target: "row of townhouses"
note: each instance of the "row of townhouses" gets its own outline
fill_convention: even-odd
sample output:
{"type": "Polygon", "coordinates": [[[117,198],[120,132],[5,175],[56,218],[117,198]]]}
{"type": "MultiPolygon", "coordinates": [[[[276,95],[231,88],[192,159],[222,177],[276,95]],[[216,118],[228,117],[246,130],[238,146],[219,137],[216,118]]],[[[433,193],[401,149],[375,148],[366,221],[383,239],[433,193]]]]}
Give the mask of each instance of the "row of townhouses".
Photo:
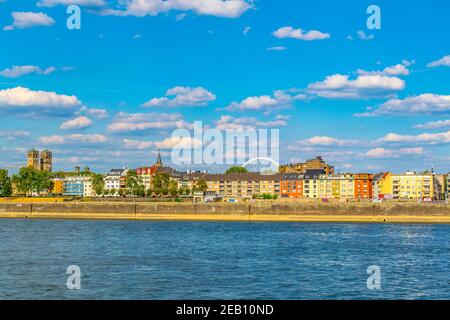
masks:
{"type": "MultiPolygon", "coordinates": [[[[146,190],[153,188],[153,179],[157,173],[166,173],[172,181],[176,181],[179,189],[193,190],[198,180],[204,180],[207,185],[207,195],[219,198],[240,198],[249,199],[266,194],[284,198],[337,199],[349,200],[354,199],[421,199],[430,201],[434,199],[443,199],[450,191],[450,175],[439,175],[432,173],[425,173],[407,172],[403,174],[381,173],[375,175],[366,173],[354,174],[338,174],[326,175],[320,170],[311,170],[306,173],[279,173],[275,174],[245,173],[215,174],[195,172],[180,172],[168,167],[151,167],[134,169],[141,179],[146,190]]],[[[95,196],[90,176],[71,176],[66,178],[55,181],[55,193],[60,193],[67,196],[82,196],[86,197],[95,196]]],[[[125,188],[128,169],[113,169],[104,176],[105,189],[109,191],[116,191],[115,195],[118,196],[118,191],[125,188]]]]}

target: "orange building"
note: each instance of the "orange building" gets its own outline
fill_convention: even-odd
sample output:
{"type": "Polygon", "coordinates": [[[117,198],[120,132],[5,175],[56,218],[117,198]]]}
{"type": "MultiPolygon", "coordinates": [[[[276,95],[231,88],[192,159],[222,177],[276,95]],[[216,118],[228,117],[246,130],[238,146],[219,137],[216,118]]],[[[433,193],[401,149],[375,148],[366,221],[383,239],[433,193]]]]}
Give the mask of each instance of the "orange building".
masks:
{"type": "Polygon", "coordinates": [[[362,173],[360,174],[355,174],[353,175],[354,181],[354,187],[355,199],[368,199],[372,198],[373,179],[373,175],[371,174],[362,173]]]}
{"type": "Polygon", "coordinates": [[[300,198],[304,196],[303,191],[303,174],[291,173],[287,173],[282,175],[281,180],[281,197],[296,198],[300,198]]]}
{"type": "Polygon", "coordinates": [[[55,178],[54,180],[53,178],[53,187],[51,191],[54,195],[60,195],[63,193],[64,183],[64,179],[55,178]]]}

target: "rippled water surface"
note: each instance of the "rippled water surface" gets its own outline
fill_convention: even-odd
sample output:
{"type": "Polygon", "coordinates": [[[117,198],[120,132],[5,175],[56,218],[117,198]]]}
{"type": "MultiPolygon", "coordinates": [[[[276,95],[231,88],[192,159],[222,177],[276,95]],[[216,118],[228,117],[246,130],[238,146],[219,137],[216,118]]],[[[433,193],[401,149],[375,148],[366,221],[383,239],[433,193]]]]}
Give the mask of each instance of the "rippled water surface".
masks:
{"type": "Polygon", "coordinates": [[[450,225],[298,223],[234,223],[200,222],[87,221],[67,220],[0,220],[0,299],[26,298],[33,299],[301,299],[450,299],[450,225]],[[81,290],[68,290],[66,286],[66,267],[77,264],[81,269],[81,290]],[[381,290],[367,289],[367,268],[370,264],[381,267],[381,290]]]}

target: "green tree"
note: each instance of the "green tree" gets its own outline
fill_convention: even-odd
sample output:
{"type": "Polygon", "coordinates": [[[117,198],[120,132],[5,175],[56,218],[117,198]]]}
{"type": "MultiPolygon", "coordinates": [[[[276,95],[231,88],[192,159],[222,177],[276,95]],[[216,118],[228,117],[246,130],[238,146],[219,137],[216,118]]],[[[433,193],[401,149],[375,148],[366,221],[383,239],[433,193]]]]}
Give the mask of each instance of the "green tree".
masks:
{"type": "Polygon", "coordinates": [[[51,181],[51,177],[52,177],[50,172],[46,171],[35,170],[34,175],[33,187],[33,191],[37,193],[39,195],[43,192],[47,192],[52,189],[53,185],[54,185],[52,179],[51,181]]]}
{"type": "Polygon", "coordinates": [[[155,194],[159,195],[163,194],[166,195],[169,193],[169,189],[170,179],[169,175],[165,173],[156,173],[153,179],[153,188],[155,192],[155,194]]]}
{"type": "Polygon", "coordinates": [[[0,197],[8,197],[12,195],[12,188],[11,179],[8,175],[8,171],[3,169],[0,169],[0,197]]]}
{"type": "Polygon", "coordinates": [[[171,196],[176,196],[178,193],[178,182],[175,180],[170,180],[169,184],[169,188],[168,189],[171,196]]]}
{"type": "Polygon", "coordinates": [[[29,167],[24,167],[20,169],[18,173],[13,175],[11,179],[16,188],[18,193],[20,194],[31,195],[33,190],[33,183],[34,179],[35,171],[33,168],[29,167]]]}
{"type": "Polygon", "coordinates": [[[233,167],[228,168],[225,173],[227,174],[234,173],[248,173],[248,171],[245,167],[239,166],[231,166],[233,167]]]}
{"type": "Polygon", "coordinates": [[[204,179],[200,179],[196,181],[193,192],[203,192],[203,193],[207,191],[208,187],[207,183],[204,179]]]}
{"type": "Polygon", "coordinates": [[[133,195],[138,196],[145,194],[145,190],[144,185],[142,179],[137,173],[137,172],[133,170],[129,170],[127,173],[126,178],[126,188],[128,192],[129,195],[133,195]]]}
{"type": "Polygon", "coordinates": [[[105,184],[104,180],[103,175],[94,173],[91,174],[92,180],[92,187],[96,195],[100,195],[104,193],[105,184]]]}

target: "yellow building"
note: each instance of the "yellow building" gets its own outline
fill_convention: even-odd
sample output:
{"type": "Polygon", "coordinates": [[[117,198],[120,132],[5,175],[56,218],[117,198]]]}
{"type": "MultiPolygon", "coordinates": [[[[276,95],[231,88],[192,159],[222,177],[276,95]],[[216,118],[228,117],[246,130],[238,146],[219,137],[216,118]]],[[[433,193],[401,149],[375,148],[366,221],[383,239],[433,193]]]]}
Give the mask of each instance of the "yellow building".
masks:
{"type": "Polygon", "coordinates": [[[384,172],[376,174],[375,173],[373,180],[373,199],[391,198],[393,197],[392,176],[392,174],[388,172],[384,172]]]}
{"type": "Polygon", "coordinates": [[[304,197],[307,198],[319,198],[319,183],[320,175],[318,174],[312,173],[308,173],[304,175],[303,185],[303,189],[304,197]]]}
{"type": "Polygon", "coordinates": [[[53,187],[51,193],[53,193],[55,195],[60,195],[63,193],[64,185],[64,179],[55,178],[54,180],[53,178],[53,187]]]}
{"type": "Polygon", "coordinates": [[[407,172],[404,174],[391,174],[392,188],[392,194],[395,199],[420,199],[431,200],[434,196],[434,178],[433,174],[417,174],[414,172],[407,172]]]}
{"type": "Polygon", "coordinates": [[[344,200],[345,199],[353,199],[355,194],[355,190],[354,179],[352,174],[342,174],[338,177],[340,177],[339,181],[340,185],[339,194],[339,198],[344,200]]]}

